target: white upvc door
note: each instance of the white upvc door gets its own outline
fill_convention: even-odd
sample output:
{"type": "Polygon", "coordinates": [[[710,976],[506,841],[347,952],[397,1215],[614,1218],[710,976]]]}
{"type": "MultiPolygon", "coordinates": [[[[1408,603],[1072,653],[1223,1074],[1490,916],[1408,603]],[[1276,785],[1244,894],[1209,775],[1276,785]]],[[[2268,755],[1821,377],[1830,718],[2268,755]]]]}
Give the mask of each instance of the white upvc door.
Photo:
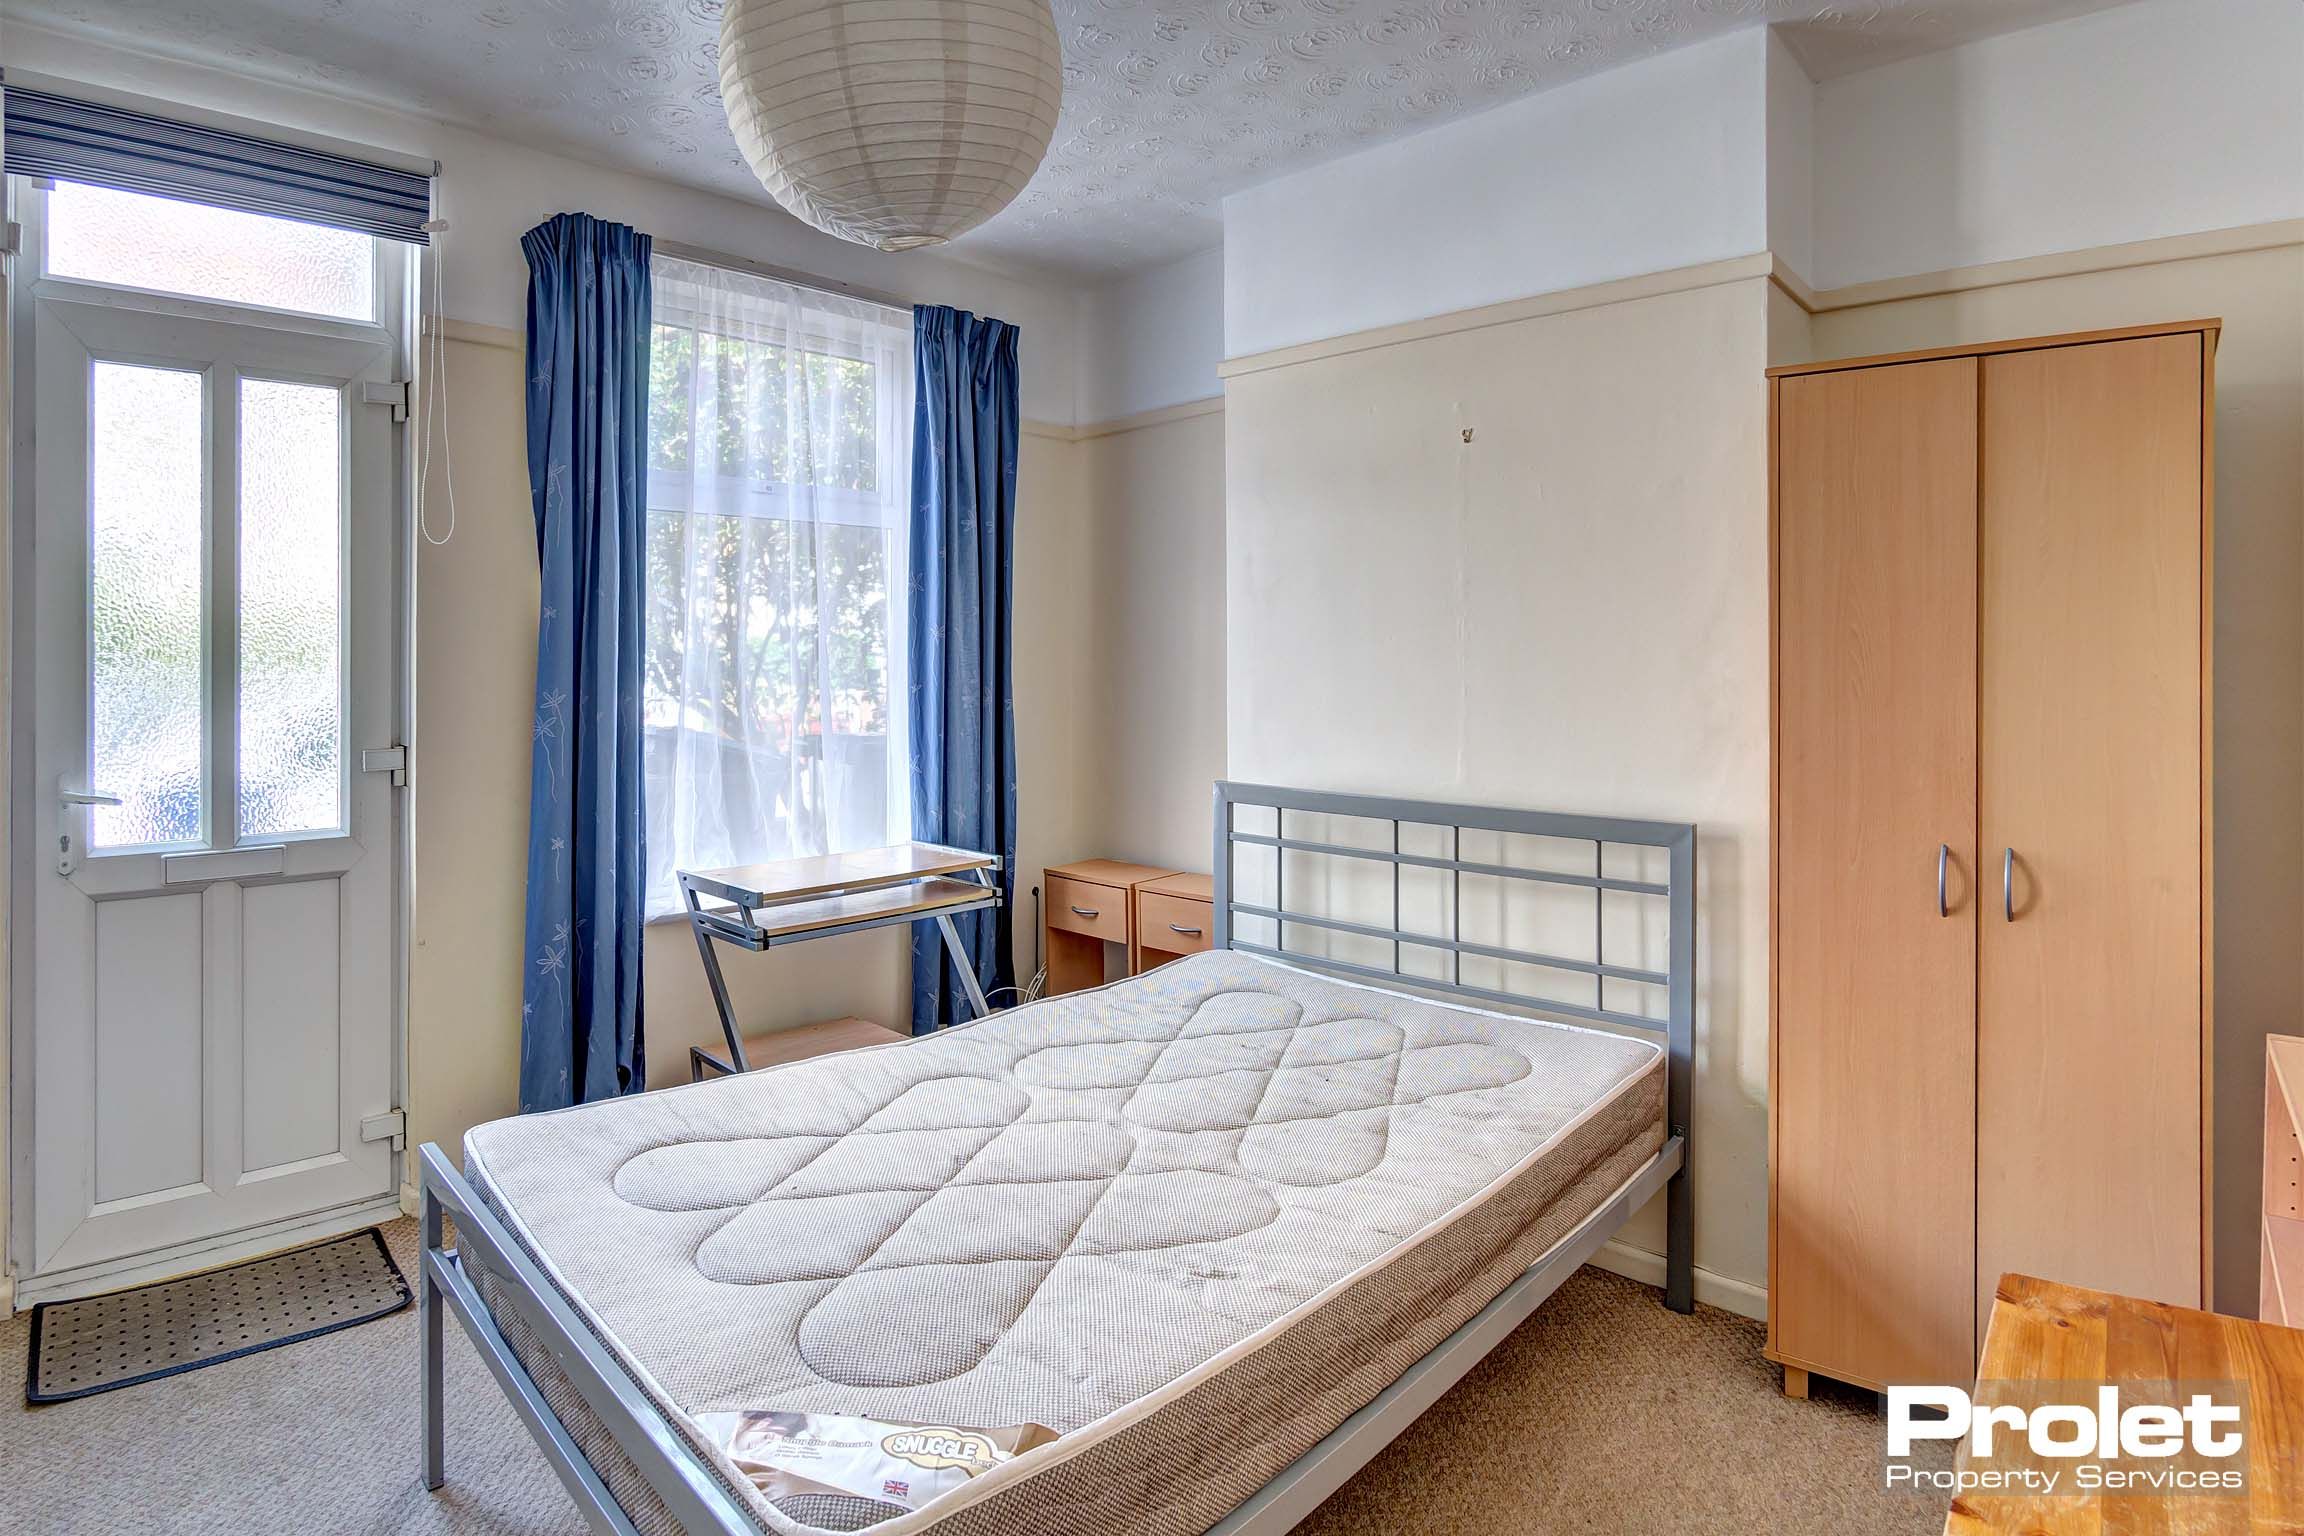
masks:
{"type": "MultiPolygon", "coordinates": [[[[392,775],[362,760],[394,745],[395,429],[384,395],[400,350],[392,325],[291,314],[64,279],[45,267],[40,195],[26,220],[31,271],[19,301],[19,412],[31,411],[31,506],[17,509],[30,622],[18,626],[19,721],[17,824],[30,1016],[15,1022],[19,1169],[16,1257],[20,1297],[70,1294],[208,1263],[374,1216],[396,1197],[394,974],[397,867],[392,775]]],[[[405,272],[396,249],[377,252],[375,315],[397,321],[405,272]]]]}

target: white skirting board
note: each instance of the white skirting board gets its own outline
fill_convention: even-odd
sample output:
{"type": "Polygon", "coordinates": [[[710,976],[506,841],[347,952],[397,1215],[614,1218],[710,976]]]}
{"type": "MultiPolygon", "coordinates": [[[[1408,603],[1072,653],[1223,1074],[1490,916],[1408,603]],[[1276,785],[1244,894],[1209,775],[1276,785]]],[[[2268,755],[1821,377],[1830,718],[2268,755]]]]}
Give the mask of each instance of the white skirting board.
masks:
{"type": "MultiPolygon", "coordinates": [[[[1694,1294],[1698,1301],[1758,1321],[1767,1320],[1767,1294],[1764,1287],[1713,1272],[1698,1265],[1694,1271],[1694,1294]]],[[[1590,1260],[1593,1265],[1661,1289],[1665,1280],[1663,1256],[1610,1239],[1590,1260]]]]}

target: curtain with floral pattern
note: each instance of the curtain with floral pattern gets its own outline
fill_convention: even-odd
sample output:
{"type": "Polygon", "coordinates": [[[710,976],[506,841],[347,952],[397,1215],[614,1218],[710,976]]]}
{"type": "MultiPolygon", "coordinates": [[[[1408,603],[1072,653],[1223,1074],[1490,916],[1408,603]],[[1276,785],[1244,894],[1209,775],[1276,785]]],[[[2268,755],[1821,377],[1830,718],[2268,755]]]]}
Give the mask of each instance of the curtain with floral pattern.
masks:
{"type": "Polygon", "coordinates": [[[646,859],[642,727],[646,554],[646,469],[651,323],[650,238],[628,227],[566,212],[528,230],[521,243],[531,271],[527,317],[527,447],[541,578],[532,762],[519,1098],[522,1112],[553,1109],[641,1090],[645,1085],[642,1019],[642,945],[646,859]]]}
{"type": "MultiPolygon", "coordinates": [[[[1012,679],[1012,558],[1020,420],[1017,328],[940,305],[915,308],[915,406],[912,466],[910,693],[913,748],[912,815],[915,836],[925,841],[1003,855],[1003,905],[953,919],[987,995],[1011,988],[1017,781],[1012,679]]],[[[925,1033],[970,1017],[965,992],[934,924],[913,925],[913,1032],[925,1033]]]]}

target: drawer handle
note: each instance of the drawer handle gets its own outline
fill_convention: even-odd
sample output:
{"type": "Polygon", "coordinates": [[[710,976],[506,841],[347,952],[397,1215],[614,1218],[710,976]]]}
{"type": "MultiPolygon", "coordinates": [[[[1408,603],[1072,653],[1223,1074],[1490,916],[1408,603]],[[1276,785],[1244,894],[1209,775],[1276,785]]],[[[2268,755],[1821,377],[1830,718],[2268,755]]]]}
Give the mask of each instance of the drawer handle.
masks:
{"type": "Polygon", "coordinates": [[[1070,905],[1070,912],[1085,918],[1093,919],[1100,916],[1100,909],[1087,909],[1074,905],[1070,905]]]}
{"type": "Polygon", "coordinates": [[[1172,923],[1168,925],[1173,933],[1189,937],[1201,937],[1203,930],[1199,927],[1186,927],[1172,923]]]}

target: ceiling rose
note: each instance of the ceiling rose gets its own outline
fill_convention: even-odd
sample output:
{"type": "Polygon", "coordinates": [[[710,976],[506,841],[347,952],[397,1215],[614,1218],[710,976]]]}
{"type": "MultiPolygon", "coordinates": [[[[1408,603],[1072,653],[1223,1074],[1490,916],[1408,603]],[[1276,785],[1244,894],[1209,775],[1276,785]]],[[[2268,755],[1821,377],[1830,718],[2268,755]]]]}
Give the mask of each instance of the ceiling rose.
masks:
{"type": "Polygon", "coordinates": [[[736,141],[754,173],[782,206],[816,229],[889,252],[941,244],[989,220],[1024,189],[1048,149],[1061,101],[1061,51],[1048,0],[727,0],[722,18],[719,63],[723,103],[736,141]]]}

